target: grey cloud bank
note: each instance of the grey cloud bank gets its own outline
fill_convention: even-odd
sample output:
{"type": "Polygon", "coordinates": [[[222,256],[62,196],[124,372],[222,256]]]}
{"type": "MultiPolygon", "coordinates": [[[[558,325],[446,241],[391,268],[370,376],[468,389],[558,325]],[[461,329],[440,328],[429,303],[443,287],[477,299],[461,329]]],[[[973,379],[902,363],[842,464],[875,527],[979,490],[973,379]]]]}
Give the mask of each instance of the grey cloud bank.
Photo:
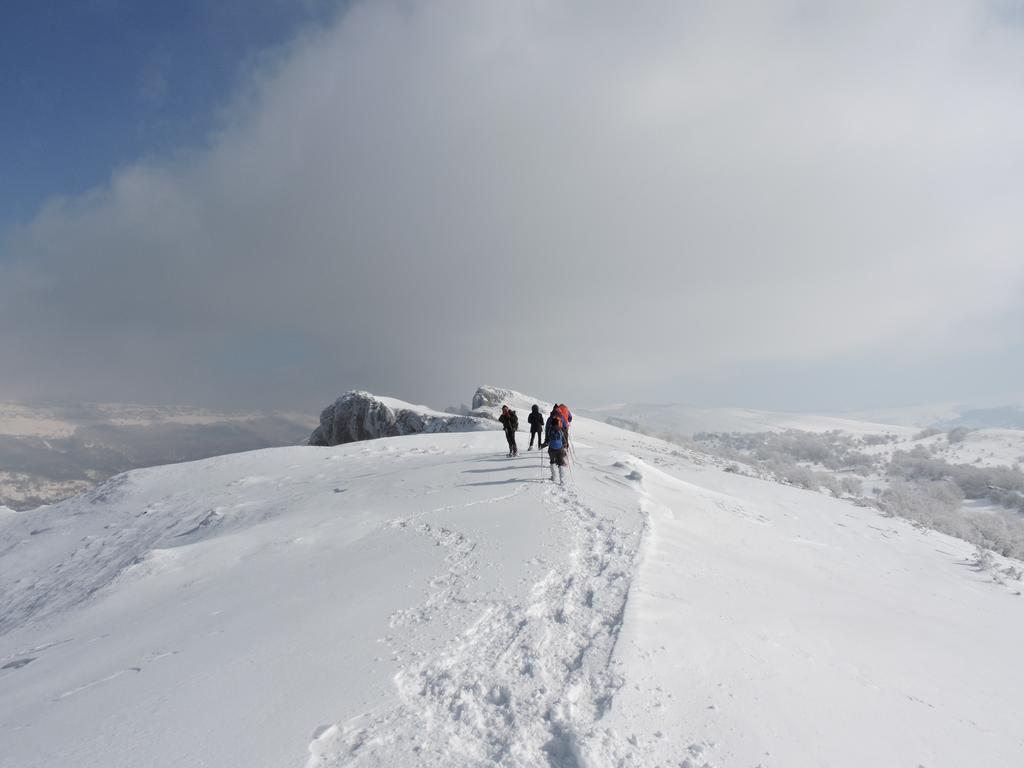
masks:
{"type": "Polygon", "coordinates": [[[652,399],[757,403],[760,371],[773,382],[773,407],[800,408],[800,377],[837,382],[831,407],[878,405],[875,389],[888,379],[896,391],[922,367],[941,377],[981,358],[992,363],[976,382],[949,379],[958,391],[929,393],[929,399],[965,399],[1016,389],[1022,338],[1024,125],[1024,28],[996,3],[584,3],[495,4],[358,2],[323,30],[304,35],[254,72],[208,145],[116,170],[108,186],[76,199],[56,199],[6,238],[0,252],[0,396],[317,407],[346,389],[361,388],[445,406],[487,381],[595,402],[652,399]],[[857,360],[870,385],[831,373],[848,369],[857,360]]]}

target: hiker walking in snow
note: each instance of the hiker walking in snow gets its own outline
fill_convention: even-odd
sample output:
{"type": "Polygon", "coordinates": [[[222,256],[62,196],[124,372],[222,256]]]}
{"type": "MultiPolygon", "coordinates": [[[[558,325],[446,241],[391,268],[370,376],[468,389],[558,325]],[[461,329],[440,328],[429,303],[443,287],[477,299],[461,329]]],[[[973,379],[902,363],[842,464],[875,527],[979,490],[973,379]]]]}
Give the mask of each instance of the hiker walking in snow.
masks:
{"type": "Polygon", "coordinates": [[[561,414],[556,407],[552,412],[546,423],[544,444],[548,449],[552,482],[556,480],[556,465],[558,469],[558,482],[564,485],[564,468],[566,464],[566,428],[567,424],[563,419],[561,414]]]}
{"type": "Polygon", "coordinates": [[[554,422],[558,422],[564,434],[566,426],[556,404],[552,409],[545,423],[545,439],[540,448],[548,448],[548,437],[551,427],[554,422]]]}
{"type": "Polygon", "coordinates": [[[555,404],[553,407],[545,428],[545,442],[541,447],[547,447],[547,428],[551,423],[551,419],[557,417],[561,422],[561,428],[563,433],[564,443],[563,447],[568,451],[569,447],[569,427],[572,420],[572,415],[568,408],[565,404],[555,404]]]}
{"type": "Polygon", "coordinates": [[[528,450],[532,450],[535,434],[538,449],[542,448],[544,427],[544,418],[539,410],[539,406],[534,404],[528,419],[530,426],[530,442],[528,450]]]}
{"type": "Polygon", "coordinates": [[[502,413],[499,420],[504,429],[509,448],[508,457],[516,456],[518,452],[516,441],[515,433],[518,427],[518,418],[516,412],[510,409],[506,406],[502,406],[502,413]]]}

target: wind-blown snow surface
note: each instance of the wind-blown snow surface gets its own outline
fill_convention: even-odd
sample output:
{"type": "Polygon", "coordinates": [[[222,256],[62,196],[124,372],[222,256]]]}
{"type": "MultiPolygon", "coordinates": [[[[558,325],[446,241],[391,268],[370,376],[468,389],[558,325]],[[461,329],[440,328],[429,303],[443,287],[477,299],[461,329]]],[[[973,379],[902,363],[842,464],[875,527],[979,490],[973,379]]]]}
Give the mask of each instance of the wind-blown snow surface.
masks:
{"type": "Polygon", "coordinates": [[[500,433],[425,434],[337,446],[274,449],[128,473],[82,498],[28,513],[0,513],[0,763],[6,766],[138,767],[147,766],[650,766],[944,766],[1024,764],[1024,677],[1019,647],[1024,631],[1024,601],[1014,580],[1002,586],[968,564],[970,545],[821,495],[726,473],[697,454],[602,424],[576,419],[573,482],[564,489],[550,484],[535,452],[508,460],[500,433]]]}

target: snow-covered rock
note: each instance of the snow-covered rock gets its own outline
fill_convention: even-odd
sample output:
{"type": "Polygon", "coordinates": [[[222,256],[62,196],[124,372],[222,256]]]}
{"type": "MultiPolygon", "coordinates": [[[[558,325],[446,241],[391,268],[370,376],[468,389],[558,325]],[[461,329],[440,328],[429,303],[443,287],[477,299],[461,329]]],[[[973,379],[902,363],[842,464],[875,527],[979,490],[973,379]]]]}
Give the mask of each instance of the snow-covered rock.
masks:
{"type": "Polygon", "coordinates": [[[472,400],[472,414],[484,418],[496,419],[500,413],[502,405],[506,405],[522,414],[529,413],[534,404],[538,404],[542,413],[547,414],[551,409],[553,404],[513,390],[487,385],[477,388],[472,400]]]}
{"type": "Polygon", "coordinates": [[[449,414],[433,410],[425,406],[412,404],[392,398],[380,397],[367,392],[354,390],[343,395],[322,411],[320,418],[320,426],[313,431],[308,442],[310,446],[331,446],[372,439],[422,433],[467,432],[495,428],[492,424],[482,418],[449,414]]]}

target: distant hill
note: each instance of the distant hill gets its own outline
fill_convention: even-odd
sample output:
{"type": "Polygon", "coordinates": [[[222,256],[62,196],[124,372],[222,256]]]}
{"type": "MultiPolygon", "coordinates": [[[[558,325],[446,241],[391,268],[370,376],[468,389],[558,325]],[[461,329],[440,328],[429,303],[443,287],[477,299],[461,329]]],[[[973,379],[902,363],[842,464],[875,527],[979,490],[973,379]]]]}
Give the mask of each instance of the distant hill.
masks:
{"type": "Polygon", "coordinates": [[[951,403],[925,405],[852,412],[840,415],[844,418],[859,421],[870,421],[904,426],[949,428],[957,426],[980,428],[1024,429],[1024,407],[1016,404],[1004,404],[983,406],[951,403]]]}
{"type": "Polygon", "coordinates": [[[946,429],[961,426],[977,429],[983,428],[1024,430],[1024,407],[1017,405],[985,407],[951,404],[939,404],[832,414],[791,413],[741,408],[705,408],[682,404],[621,403],[587,411],[595,418],[625,427],[689,437],[698,432],[765,432],[793,429],[811,432],[841,431],[852,435],[891,434],[906,437],[921,429],[931,427],[946,429]]]}
{"type": "Polygon", "coordinates": [[[652,434],[688,437],[701,432],[765,432],[795,429],[811,432],[825,432],[837,429],[850,434],[897,434],[903,436],[912,434],[915,430],[909,426],[828,415],[776,412],[741,408],[704,408],[681,404],[637,404],[627,403],[585,411],[591,417],[628,428],[636,428],[652,434]]]}
{"type": "Polygon", "coordinates": [[[124,470],[198,459],[248,450],[298,444],[308,435],[314,419],[294,413],[234,412],[175,406],[151,406],[127,404],[40,405],[0,402],[0,505],[16,509],[26,509],[68,498],[124,470]]]}
{"type": "Polygon", "coordinates": [[[978,408],[965,410],[954,417],[943,421],[939,426],[951,427],[956,426],[965,426],[973,428],[996,428],[1020,430],[1024,430],[1024,407],[1016,406],[1002,406],[1004,407],[978,408]]]}

